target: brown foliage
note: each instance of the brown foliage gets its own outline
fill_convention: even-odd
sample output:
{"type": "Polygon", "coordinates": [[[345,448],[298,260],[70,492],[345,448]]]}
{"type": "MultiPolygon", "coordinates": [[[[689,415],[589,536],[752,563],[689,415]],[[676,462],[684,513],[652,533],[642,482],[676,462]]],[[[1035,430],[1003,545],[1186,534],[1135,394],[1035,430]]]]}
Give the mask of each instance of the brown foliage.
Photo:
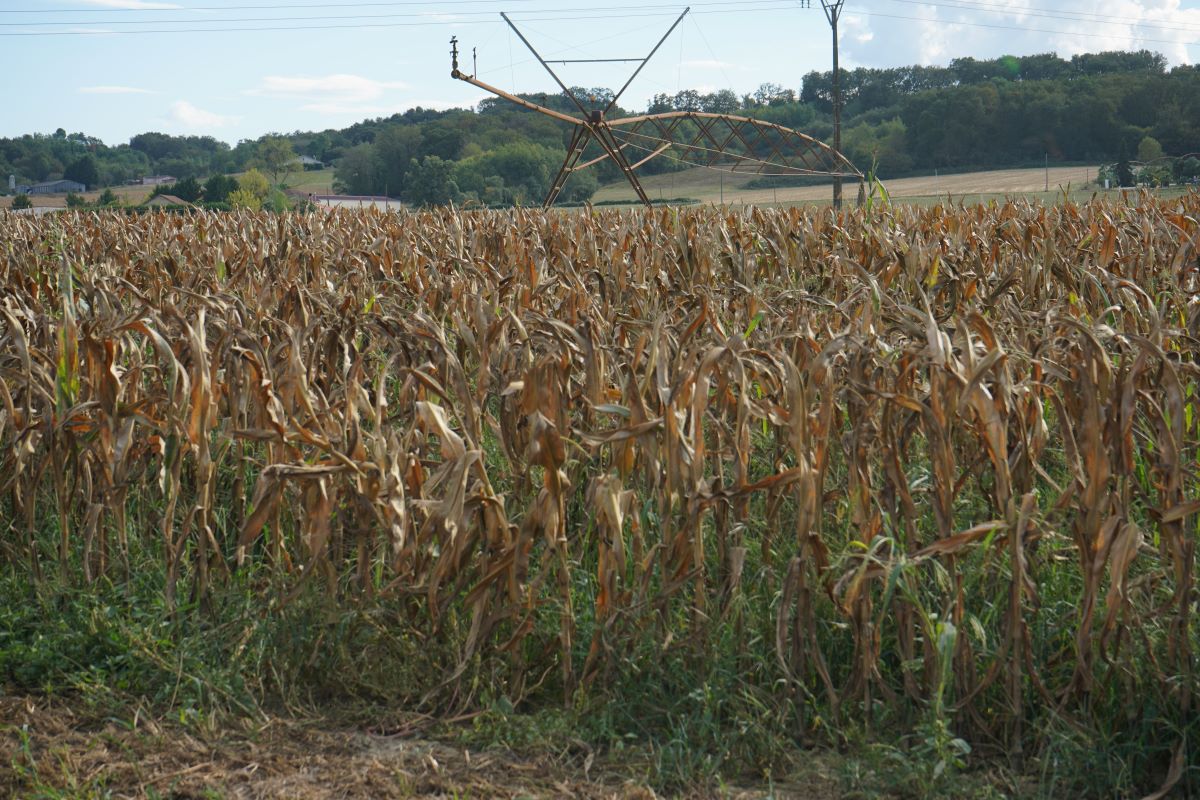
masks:
{"type": "Polygon", "coordinates": [[[1018,738],[1027,703],[1049,702],[1068,714],[1102,681],[1124,680],[1110,665],[1141,647],[1184,711],[1192,707],[1197,431],[1197,197],[1054,208],[1019,203],[969,208],[893,209],[882,215],[791,209],[362,214],[0,217],[0,489],[12,512],[3,556],[44,571],[33,542],[41,514],[54,515],[62,569],[77,554],[88,580],[127,569],[130,537],[160,536],[170,599],[185,576],[198,597],[247,562],[269,564],[291,579],[410,599],[414,619],[437,636],[455,605],[467,614],[456,680],[478,654],[508,654],[518,697],[554,663],[568,695],[582,682],[602,681],[636,633],[700,647],[716,625],[735,624],[732,600],[751,577],[777,593],[777,662],[794,685],[825,694],[833,705],[928,692],[936,653],[927,621],[908,598],[883,590],[898,575],[919,575],[933,613],[963,629],[974,602],[1001,608],[989,643],[964,633],[955,644],[954,671],[959,708],[993,735],[1018,738]],[[1032,651],[1030,621],[1039,611],[1038,569],[1076,569],[1081,588],[1072,617],[1060,619],[1072,656],[1032,651]],[[854,659],[833,670],[819,625],[840,622],[854,659]],[[532,665],[525,642],[544,619],[558,629],[532,665]],[[926,663],[896,682],[881,671],[885,658],[926,663]],[[1165,644],[1137,634],[1147,615],[1168,621],[1165,644]],[[948,586],[928,577],[931,562],[944,566],[948,586]],[[586,615],[591,643],[575,641],[586,615]],[[670,619],[686,608],[684,636],[670,619]]]}

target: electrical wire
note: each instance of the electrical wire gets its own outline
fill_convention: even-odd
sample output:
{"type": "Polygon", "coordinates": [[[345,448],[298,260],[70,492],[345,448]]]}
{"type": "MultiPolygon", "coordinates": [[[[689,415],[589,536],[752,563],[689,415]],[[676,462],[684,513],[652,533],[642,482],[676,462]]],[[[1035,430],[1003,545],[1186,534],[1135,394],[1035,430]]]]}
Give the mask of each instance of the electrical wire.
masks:
{"type": "MultiPolygon", "coordinates": [[[[359,29],[497,24],[495,20],[457,19],[453,20],[431,20],[427,22],[330,24],[303,26],[259,26],[208,28],[179,28],[144,30],[116,30],[96,29],[61,31],[12,31],[0,32],[0,37],[33,36],[106,36],[234,32],[359,29]]],[[[518,22],[567,22],[643,18],[658,18],[675,16],[677,11],[654,11],[643,13],[629,13],[617,16],[609,13],[592,15],[579,15],[546,10],[524,12],[554,14],[554,16],[530,17],[513,17],[518,22]]],[[[749,11],[777,11],[788,10],[785,6],[774,5],[743,9],[728,9],[694,12],[706,14],[723,13],[745,13],[749,11]]],[[[110,23],[92,21],[74,24],[81,25],[105,25],[110,23]]],[[[781,3],[786,0],[756,0],[756,2],[781,3]]],[[[36,27],[38,23],[24,23],[28,27],[36,27]]],[[[420,16],[430,16],[434,12],[420,16]]]]}
{"type": "MultiPolygon", "coordinates": [[[[585,43],[553,51],[548,51],[546,55],[551,56],[559,55],[570,52],[579,47],[586,47],[645,30],[650,26],[642,26],[638,28],[625,30],[617,33],[595,39],[585,43]]],[[[492,69],[479,71],[477,76],[493,75],[516,66],[533,63],[537,60],[533,57],[512,61],[511,40],[512,30],[506,26],[502,29],[507,31],[509,36],[509,63],[492,69]]]]}
{"type": "MultiPolygon", "coordinates": [[[[427,10],[402,13],[248,17],[235,17],[179,20],[87,20],[20,22],[0,22],[0,27],[13,27],[99,25],[199,25],[256,22],[322,21],[327,20],[368,20],[431,16],[439,14],[445,16],[494,16],[497,12],[493,10],[467,10],[444,13],[433,6],[427,10]]],[[[595,6],[565,9],[561,7],[553,8],[527,9],[516,13],[531,14],[552,14],[575,15],[579,13],[661,10],[673,13],[678,13],[678,4],[652,4],[639,5],[595,6]]],[[[751,4],[770,7],[790,4],[791,0],[707,0],[692,4],[701,7],[720,6],[740,6],[751,4]]],[[[465,0],[472,3],[506,2],[508,0],[465,0]]],[[[422,0],[418,5],[431,5],[428,0],[422,0]]],[[[532,2],[542,2],[545,0],[526,0],[532,2]]]]}
{"type": "MultiPolygon", "coordinates": [[[[102,30],[40,31],[0,32],[0,37],[73,36],[115,36],[204,33],[251,32],[359,29],[371,28],[375,29],[413,27],[439,27],[449,25],[484,25],[497,24],[491,20],[465,20],[451,21],[438,20],[426,22],[386,23],[368,24],[344,24],[309,26],[267,26],[134,30],[102,30]]],[[[80,23],[85,24],[101,25],[107,23],[80,23]]]]}
{"type": "MultiPolygon", "coordinates": [[[[493,20],[451,19],[403,23],[372,23],[266,26],[247,26],[210,28],[161,28],[150,30],[126,30],[92,29],[61,31],[0,31],[0,37],[31,36],[89,36],[134,35],[229,32],[359,29],[484,24],[494,24],[493,20]]],[[[586,10],[603,11],[607,13],[591,15],[559,9],[545,9],[527,10],[521,13],[550,15],[538,17],[512,17],[523,22],[564,22],[662,17],[678,14],[678,6],[672,5],[645,6],[595,7],[586,10]],[[609,12],[623,9],[639,12],[616,15],[609,12]],[[661,11],[645,11],[656,8],[665,9],[661,11]]],[[[787,10],[787,5],[792,0],[752,0],[754,7],[746,8],[718,9],[693,13],[738,13],[787,10]]],[[[0,23],[25,27],[37,27],[44,24],[98,25],[129,24],[92,20],[69,23],[0,23]]],[[[413,15],[368,15],[360,18],[371,19],[393,16],[432,16],[437,12],[431,11],[413,15]]],[[[701,4],[723,6],[741,2],[746,0],[719,0],[701,4]]],[[[207,24],[214,21],[189,20],[177,23],[157,22],[153,24],[207,24]]],[[[491,14],[495,12],[460,12],[456,16],[471,14],[491,14]]],[[[297,17],[292,20],[321,19],[318,17],[297,17]]],[[[348,20],[361,17],[347,16],[348,20]]]]}
{"type": "MultiPolygon", "coordinates": [[[[387,2],[363,2],[341,3],[235,5],[211,6],[188,6],[98,9],[94,8],[26,9],[0,9],[0,14],[46,14],[69,13],[154,13],[204,11],[321,9],[337,9],[357,7],[389,7],[430,5],[429,0],[391,0],[387,2]]],[[[539,0],[439,0],[438,6],[444,5],[537,2],[539,0]]]]}
{"type": "MultiPolygon", "coordinates": [[[[1001,14],[1019,14],[1030,17],[1131,26],[1161,31],[1200,30],[1200,25],[1185,23],[1167,25],[1124,16],[1084,11],[1072,11],[1035,6],[1015,8],[1007,4],[982,0],[951,0],[945,3],[934,0],[892,0],[899,3],[1001,14]]],[[[330,9],[431,6],[429,0],[376,0],[375,2],[331,3],[289,3],[212,6],[186,6],[102,9],[86,8],[47,9],[0,9],[0,14],[125,13],[171,13],[203,11],[330,9]]],[[[269,22],[335,19],[370,19],[373,15],[324,15],[307,17],[283,17],[199,20],[180,20],[177,24],[212,24],[226,22],[261,21],[269,22]]],[[[86,20],[88,21],[0,23],[0,26],[50,26],[163,24],[161,20],[86,20]]],[[[528,13],[634,10],[661,8],[677,9],[678,5],[644,5],[638,6],[568,9],[560,8],[528,13]]],[[[485,5],[539,2],[539,0],[442,0],[434,6],[434,11],[449,5],[485,5]]],[[[764,0],[723,0],[723,2],[697,2],[694,6],[725,5],[757,5],[764,0]]],[[[475,15],[493,13],[486,11],[462,11],[459,15],[475,15]]],[[[374,15],[375,19],[403,15],[374,15]]],[[[920,19],[893,15],[894,19],[920,19]]]]}
{"type": "MultiPolygon", "coordinates": [[[[545,32],[526,25],[526,29],[540,36],[563,45],[562,49],[555,51],[551,51],[546,54],[549,62],[551,56],[572,52],[584,55],[592,55],[591,51],[583,49],[601,42],[648,30],[650,26],[645,25],[578,45],[573,45],[545,32]]],[[[658,81],[647,75],[643,74],[641,78],[662,89],[670,91],[670,87],[658,81]]],[[[682,62],[683,34],[684,28],[680,28],[680,59],[682,62]]],[[[515,62],[517,65],[534,62],[535,58],[530,58],[515,62]]],[[[791,2],[791,0],[781,0],[781,2],[791,2]]],[[[680,75],[677,70],[677,81],[680,75]]]]}
{"type": "MultiPolygon", "coordinates": [[[[1035,6],[1016,8],[1006,4],[984,0],[891,0],[903,4],[937,7],[982,13],[1024,15],[1030,17],[1111,25],[1124,25],[1159,31],[1200,31],[1200,25],[1188,23],[1168,25],[1123,16],[1084,11],[1072,11],[1035,6]]],[[[430,0],[376,0],[375,2],[250,4],[217,6],[179,6],[160,8],[136,8],[98,9],[78,8],[56,9],[0,9],[0,14],[26,14],[170,12],[265,10],[330,9],[431,6],[430,0]]],[[[450,5],[483,5],[537,2],[541,0],[440,0],[430,11],[411,14],[290,16],[175,20],[174,24],[214,25],[226,23],[377,19],[427,15],[450,5]]],[[[609,18],[614,11],[629,10],[643,12],[653,9],[677,11],[678,5],[653,5],[542,9],[520,12],[554,14],[553,20],[596,19],[577,15],[579,12],[604,11],[609,18]]],[[[147,25],[164,24],[164,20],[87,20],[87,21],[0,22],[0,27],[108,25],[147,25]]],[[[788,0],[717,0],[713,2],[695,2],[693,6],[733,6],[748,11],[770,10],[764,3],[786,3],[788,0]]],[[[952,21],[957,24],[1048,33],[1086,38],[1101,38],[1089,33],[952,21]]],[[[21,31],[21,35],[100,35],[125,32],[121,31],[21,31]]],[[[916,21],[947,22],[928,18],[864,11],[857,11],[863,15],[916,21]]],[[[457,12],[457,16],[478,16],[495,12],[475,10],[457,12]]],[[[1131,35],[1131,40],[1175,44],[1176,40],[1153,40],[1131,35]]],[[[300,30],[299,26],[271,27],[254,28],[268,30],[300,30]]],[[[184,33],[192,30],[169,29],[155,31],[165,33],[184,33]]],[[[316,29],[337,29],[345,26],[304,26],[316,29]]],[[[216,32],[228,32],[241,29],[204,29],[216,32]]],[[[644,13],[626,16],[650,16],[644,13]]]]}
{"type": "MultiPolygon", "coordinates": [[[[218,11],[328,9],[430,6],[441,8],[448,5],[485,5],[539,2],[541,0],[440,0],[434,5],[428,0],[375,0],[370,2],[329,3],[286,3],[223,5],[113,8],[0,9],[0,14],[61,14],[65,13],[108,14],[148,13],[159,14],[173,14],[197,11],[218,11]]],[[[1008,13],[1087,21],[1109,20],[1118,23],[1141,25],[1149,24],[1138,19],[1116,15],[1082,11],[1076,12],[1039,6],[1016,8],[1008,4],[983,0],[953,0],[954,4],[934,2],[927,0],[893,0],[914,5],[957,7],[968,9],[995,9],[1008,13]]],[[[731,0],[728,4],[752,5],[756,0],[731,0]]],[[[691,3],[703,6],[711,3],[691,3]]],[[[107,24],[119,24],[114,21],[106,21],[107,24]]],[[[651,8],[657,6],[640,6],[639,8],[651,8]]]]}
{"type": "MultiPolygon", "coordinates": [[[[128,31],[110,30],[36,31],[0,32],[0,37],[80,36],[106,36],[205,33],[364,29],[377,29],[411,27],[432,27],[464,25],[497,24],[490,20],[436,20],[424,22],[322,25],[310,26],[268,26],[139,30],[128,31]]],[[[1199,40],[1161,39],[1130,34],[1118,37],[1074,31],[922,17],[886,13],[877,11],[855,11],[855,15],[930,23],[1015,31],[1025,33],[1044,33],[1083,39],[1104,39],[1121,38],[1138,43],[1182,45],[1190,46],[1200,44],[1199,40]]],[[[522,22],[564,22],[663,17],[675,15],[672,11],[642,13],[590,15],[573,15],[566,13],[548,17],[518,18],[522,22]]],[[[792,12],[788,7],[757,5],[747,8],[704,10],[693,12],[697,14],[764,13],[792,12]]],[[[780,0],[755,0],[756,3],[776,2],[780,0]]],[[[103,25],[108,23],[92,22],[83,24],[103,25]]],[[[38,23],[26,23],[31,27],[38,23]]]]}
{"type": "Polygon", "coordinates": [[[694,18],[691,21],[713,60],[719,67],[727,85],[731,86],[734,84],[725,68],[724,62],[719,59],[704,33],[694,18]]]}
{"type": "MultiPolygon", "coordinates": [[[[0,37],[91,36],[326,30],[448,26],[494,24],[489,20],[456,19],[412,22],[188,28],[137,30],[3,31],[0,37]]],[[[530,9],[521,13],[552,15],[519,20],[525,22],[559,21],[563,22],[661,17],[675,14],[679,6],[606,7],[604,15],[582,15],[568,9],[530,9]],[[614,15],[611,11],[636,8],[637,12],[614,15]],[[672,9],[661,11],[647,10],[655,8],[672,9]]],[[[1114,37],[1085,32],[961,20],[949,20],[864,10],[853,12],[861,16],[1032,33],[1043,33],[1083,39],[1110,39],[1114,37]]],[[[712,2],[699,2],[692,5],[727,7],[697,10],[695,14],[717,14],[791,11],[789,7],[777,5],[787,0],[716,0],[712,2]]],[[[325,4],[203,7],[172,9],[113,9],[124,11],[263,9],[343,7],[325,4]]],[[[1128,34],[1120,37],[1134,42],[1150,44],[1195,45],[1197,40],[1162,39],[1128,34]]],[[[997,13],[986,7],[996,4],[977,2],[978,8],[964,6],[972,0],[956,0],[965,5],[953,6],[933,0],[923,3],[918,0],[898,0],[921,5],[945,5],[969,11],[997,13]]],[[[427,0],[409,3],[394,1],[385,3],[355,3],[346,6],[365,6],[428,5],[427,0]]],[[[23,10],[0,10],[0,13],[43,13],[49,11],[89,11],[85,9],[46,9],[38,11],[23,10]]],[[[527,2],[532,0],[457,0],[472,3],[509,2],[527,2]]],[[[130,24],[113,22],[89,21],[75,25],[130,24]]],[[[1180,30],[1143,23],[1131,23],[1162,30],[1180,30]]],[[[18,23],[22,27],[34,27],[51,23],[18,23]]],[[[1066,16],[1054,18],[1088,20],[1066,16]]],[[[443,0],[442,6],[456,0],[443,0]]],[[[482,12],[463,12],[460,16],[482,12]]]]}

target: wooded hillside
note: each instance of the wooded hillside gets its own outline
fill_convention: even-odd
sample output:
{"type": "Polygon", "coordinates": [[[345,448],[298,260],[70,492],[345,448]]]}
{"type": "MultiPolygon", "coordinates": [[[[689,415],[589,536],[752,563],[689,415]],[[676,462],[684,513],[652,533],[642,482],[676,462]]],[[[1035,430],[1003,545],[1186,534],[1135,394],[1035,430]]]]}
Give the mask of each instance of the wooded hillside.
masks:
{"type": "MultiPolygon", "coordinates": [[[[1181,156],[1200,150],[1200,70],[1193,66],[1168,67],[1160,54],[1144,51],[1085,54],[1066,59],[1050,54],[980,60],[960,57],[944,67],[914,66],[843,71],[844,151],[864,171],[873,165],[884,178],[923,171],[1006,167],[1032,163],[1084,161],[1114,162],[1141,154],[1181,156]]],[[[81,133],[34,134],[0,141],[0,176],[15,175],[19,183],[83,175],[107,186],[149,174],[167,174],[183,178],[235,172],[263,163],[262,149],[274,137],[284,137],[296,152],[336,166],[337,188],[353,194],[391,195],[418,204],[473,200],[492,205],[538,201],[562,160],[570,130],[556,122],[497,99],[487,99],[474,108],[437,111],[419,108],[333,130],[279,134],[231,146],[211,137],[143,133],[116,147],[81,133]]],[[[729,89],[707,93],[691,90],[654,96],[646,111],[697,110],[742,114],[766,119],[826,140],[832,135],[831,72],[809,72],[798,91],[772,83],[742,97],[729,89]]],[[[600,183],[620,178],[609,164],[573,177],[562,199],[586,200],[600,183]]],[[[570,111],[561,95],[531,94],[533,101],[570,111]]],[[[678,169],[681,165],[663,157],[642,168],[649,173],[678,169]]],[[[580,89],[581,94],[602,103],[612,96],[608,88],[580,89]]]]}

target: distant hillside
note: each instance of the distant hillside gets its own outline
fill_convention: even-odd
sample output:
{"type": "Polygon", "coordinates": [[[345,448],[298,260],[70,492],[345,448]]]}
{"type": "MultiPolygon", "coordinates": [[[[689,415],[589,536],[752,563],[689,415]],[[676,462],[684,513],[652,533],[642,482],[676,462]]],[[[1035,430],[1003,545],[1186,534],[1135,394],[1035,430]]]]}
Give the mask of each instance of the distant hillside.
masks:
{"type": "MultiPolygon", "coordinates": [[[[915,66],[843,71],[844,103],[843,151],[864,171],[874,166],[881,178],[893,178],[922,171],[1008,168],[1042,162],[1101,163],[1184,155],[1200,149],[1200,70],[1189,65],[1167,70],[1162,55],[1144,51],[1083,54],[1065,60],[1051,54],[981,60],[959,58],[944,67],[915,66]]],[[[70,177],[92,186],[116,185],[151,173],[196,178],[239,172],[263,162],[280,137],[297,153],[333,166],[333,188],[356,194],[385,194],[419,204],[452,201],[493,205],[539,202],[564,156],[570,129],[550,119],[493,97],[471,110],[436,111],[421,109],[358,123],[343,129],[273,135],[231,146],[210,137],[174,136],[150,131],[114,147],[81,133],[34,134],[0,141],[0,175],[25,183],[70,177]]],[[[828,140],[832,131],[831,73],[812,72],[797,90],[769,83],[742,97],[728,90],[705,93],[690,90],[655,97],[646,111],[695,110],[752,115],[828,140]]],[[[591,198],[598,186],[621,177],[611,164],[604,162],[571,178],[561,199],[591,198]]],[[[665,156],[646,165],[643,174],[668,173],[686,168],[665,156]]],[[[561,95],[526,95],[535,102],[570,111],[561,95]]],[[[580,89],[603,103],[612,95],[606,88],[580,89]]],[[[1175,164],[1175,171],[1200,171],[1200,160],[1175,164]]],[[[308,180],[301,174],[291,175],[299,185],[308,180]]]]}

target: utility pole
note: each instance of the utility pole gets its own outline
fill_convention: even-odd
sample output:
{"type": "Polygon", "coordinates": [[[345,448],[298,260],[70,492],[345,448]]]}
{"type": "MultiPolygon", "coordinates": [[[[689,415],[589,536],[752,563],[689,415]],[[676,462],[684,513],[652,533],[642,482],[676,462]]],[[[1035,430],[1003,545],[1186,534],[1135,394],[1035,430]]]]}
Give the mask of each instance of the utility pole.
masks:
{"type": "MultiPolygon", "coordinates": [[[[839,48],[838,23],[843,6],[844,0],[821,0],[822,7],[832,30],[832,91],[834,135],[833,148],[841,154],[841,98],[839,70],[839,48]]],[[[842,204],[842,180],[840,176],[835,176],[833,180],[833,208],[840,208],[842,204]]]]}

